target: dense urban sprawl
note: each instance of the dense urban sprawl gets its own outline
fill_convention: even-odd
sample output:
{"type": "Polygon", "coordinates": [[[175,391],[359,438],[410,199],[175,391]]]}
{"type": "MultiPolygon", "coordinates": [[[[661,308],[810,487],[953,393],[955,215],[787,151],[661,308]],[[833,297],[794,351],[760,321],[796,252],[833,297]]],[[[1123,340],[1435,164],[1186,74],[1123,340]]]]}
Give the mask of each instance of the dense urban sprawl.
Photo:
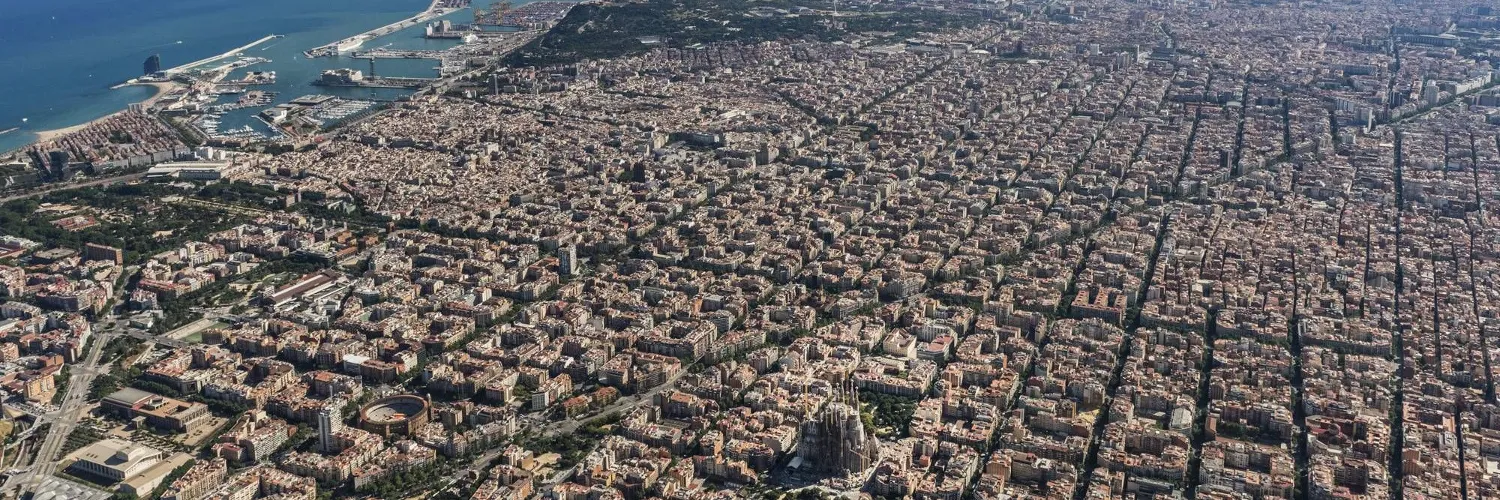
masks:
{"type": "MultiPolygon", "coordinates": [[[[59,249],[10,235],[0,240],[0,352],[9,407],[54,427],[9,485],[101,477],[121,491],[172,499],[314,498],[327,492],[393,498],[419,493],[478,499],[745,498],[793,491],[927,499],[992,498],[1480,498],[1500,496],[1500,409],[1489,337],[1500,333],[1500,234],[1489,205],[1500,198],[1499,8],[1444,0],[1285,4],[1092,1],[972,6],[990,16],[977,27],[894,41],[724,43],[558,67],[502,69],[466,87],[401,103],[295,152],[240,155],[223,175],[253,203],[190,196],[175,202],[238,214],[230,224],[160,253],[136,255],[100,243],[59,249]],[[96,435],[65,451],[77,433],[96,435]]],[[[100,222],[86,210],[51,222],[64,230],[100,222]]]]}

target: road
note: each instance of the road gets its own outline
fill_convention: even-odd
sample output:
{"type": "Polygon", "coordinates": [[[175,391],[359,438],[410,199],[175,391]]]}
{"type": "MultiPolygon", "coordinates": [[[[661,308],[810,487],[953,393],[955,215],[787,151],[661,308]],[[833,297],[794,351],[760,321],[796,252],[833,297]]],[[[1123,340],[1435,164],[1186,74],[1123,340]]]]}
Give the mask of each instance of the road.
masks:
{"type": "MultiPolygon", "coordinates": [[[[662,384],[639,394],[620,398],[616,402],[588,415],[584,415],[558,422],[533,421],[529,419],[522,424],[546,427],[542,435],[549,436],[574,432],[584,423],[596,417],[614,412],[627,412],[644,403],[651,401],[655,395],[675,386],[687,372],[684,370],[675,375],[662,384]]],[[[476,475],[482,472],[504,451],[504,447],[498,447],[473,460],[470,465],[449,478],[447,482],[432,491],[443,492],[449,490],[460,481],[472,475],[476,475]]],[[[543,484],[555,484],[564,480],[574,474],[578,466],[557,472],[543,484]]]]}
{"type": "Polygon", "coordinates": [[[69,387],[64,395],[61,409],[43,419],[51,422],[52,426],[38,449],[34,463],[22,473],[12,477],[0,491],[9,491],[14,488],[19,488],[23,491],[40,492],[39,488],[57,469],[59,452],[66,441],[67,436],[76,428],[86,405],[85,398],[94,379],[100,374],[108,371],[108,367],[98,367],[98,361],[109,338],[101,334],[94,342],[82,363],[70,367],[69,387]]]}
{"type": "Polygon", "coordinates": [[[1484,85],[1478,88],[1462,94],[1451,97],[1447,100],[1422,110],[1400,118],[1384,125],[1395,126],[1410,121],[1456,104],[1462,104],[1466,96],[1476,95],[1490,90],[1500,85],[1500,81],[1495,81],[1484,85]]]}
{"type": "Polygon", "coordinates": [[[219,322],[213,317],[206,316],[198,320],[182,326],[168,332],[164,333],[161,337],[174,340],[184,340],[196,334],[209,329],[219,322]]]}
{"type": "MultiPolygon", "coordinates": [[[[69,381],[60,409],[39,419],[38,423],[47,422],[52,424],[38,449],[31,465],[18,474],[11,476],[0,489],[0,495],[15,491],[37,493],[44,491],[55,491],[58,487],[52,474],[57,471],[58,455],[68,436],[77,427],[86,407],[86,396],[94,379],[99,375],[109,371],[109,366],[98,366],[105,346],[114,337],[113,333],[102,331],[97,333],[82,361],[69,366],[69,381]]],[[[112,286],[112,298],[122,296],[122,289],[127,281],[121,278],[135,272],[133,265],[117,276],[112,286]]],[[[94,324],[103,324],[119,320],[116,311],[111,310],[103,320],[94,324]]]]}
{"type": "Polygon", "coordinates": [[[440,494],[448,491],[460,481],[472,475],[476,475],[482,472],[505,450],[505,447],[497,447],[473,460],[469,466],[451,476],[443,485],[432,490],[440,494]]]}
{"type": "Polygon", "coordinates": [[[181,348],[190,348],[195,344],[182,340],[163,336],[155,336],[142,331],[132,329],[123,332],[123,334],[132,338],[162,345],[176,349],[181,348]]]}
{"type": "Polygon", "coordinates": [[[121,183],[139,180],[145,177],[145,172],[121,175],[90,180],[82,182],[72,183],[58,183],[38,191],[11,195],[0,198],[0,203],[5,203],[10,201],[34,197],[43,195],[57,191],[75,189],[113,183],[121,183]]]}
{"type": "Polygon", "coordinates": [[[675,387],[678,381],[688,373],[683,369],[663,383],[644,392],[629,396],[622,397],[613,403],[594,412],[551,424],[543,431],[543,435],[548,437],[563,434],[570,434],[574,432],[585,423],[599,416],[614,413],[626,413],[645,403],[649,403],[659,393],[675,387]]]}
{"type": "Polygon", "coordinates": [[[274,215],[275,212],[268,210],[218,202],[194,198],[184,198],[177,199],[176,203],[185,205],[189,205],[216,210],[231,214],[255,217],[274,215]]]}
{"type": "MultiPolygon", "coordinates": [[[[615,412],[626,413],[643,404],[651,402],[657,394],[675,387],[677,383],[688,372],[684,370],[679,372],[664,383],[639,394],[620,398],[616,402],[590,414],[568,419],[547,427],[542,434],[549,436],[573,433],[585,423],[603,415],[608,415],[615,412]]],[[[579,463],[570,468],[558,471],[541,484],[548,486],[558,484],[575,475],[582,464],[579,463]]]]}

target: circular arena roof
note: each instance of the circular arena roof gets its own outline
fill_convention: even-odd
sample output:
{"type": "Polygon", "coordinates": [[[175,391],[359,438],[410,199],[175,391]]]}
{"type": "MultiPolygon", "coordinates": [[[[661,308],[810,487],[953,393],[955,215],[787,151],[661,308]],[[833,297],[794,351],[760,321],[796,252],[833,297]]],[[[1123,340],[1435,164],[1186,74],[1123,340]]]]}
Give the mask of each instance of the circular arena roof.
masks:
{"type": "Polygon", "coordinates": [[[410,416],[421,413],[427,409],[428,403],[422,398],[412,395],[399,395],[383,398],[375,401],[366,406],[361,412],[366,421],[379,424],[386,424],[395,423],[407,420],[410,416]]]}

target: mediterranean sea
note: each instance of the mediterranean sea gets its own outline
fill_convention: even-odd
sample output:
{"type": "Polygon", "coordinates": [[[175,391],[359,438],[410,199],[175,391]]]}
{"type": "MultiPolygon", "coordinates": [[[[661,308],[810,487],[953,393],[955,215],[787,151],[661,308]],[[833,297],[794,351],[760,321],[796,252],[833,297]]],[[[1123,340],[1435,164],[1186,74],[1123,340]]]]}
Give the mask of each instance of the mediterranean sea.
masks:
{"type": "MultiPolygon", "coordinates": [[[[72,126],[114,113],[151,96],[156,89],[146,86],[110,87],[141,74],[146,57],[159,53],[166,69],[225,52],[271,34],[285,35],[244,51],[244,55],[272,59],[270,63],[254,65],[231,74],[231,80],[251,71],[276,71],[277,83],[254,88],[278,93],[276,104],[307,94],[333,94],[345,97],[390,99],[408,92],[398,89],[329,88],[310,85],[323,70],[346,67],[369,71],[369,61],[344,57],[306,59],[302,51],[413,16],[427,7],[430,0],[8,0],[0,10],[0,81],[0,131],[17,126],[18,130],[0,135],[0,152],[14,150],[35,140],[36,132],[72,126]]],[[[367,42],[363,48],[443,49],[459,42],[421,38],[422,26],[416,26],[367,42]]],[[[439,61],[422,59],[383,59],[376,62],[378,75],[435,78],[439,61]]],[[[261,107],[226,113],[221,127],[265,127],[252,117],[261,107]]],[[[471,12],[463,9],[446,17],[458,23],[472,22],[471,12]]],[[[490,0],[475,0],[476,7],[488,5],[490,0]]]]}

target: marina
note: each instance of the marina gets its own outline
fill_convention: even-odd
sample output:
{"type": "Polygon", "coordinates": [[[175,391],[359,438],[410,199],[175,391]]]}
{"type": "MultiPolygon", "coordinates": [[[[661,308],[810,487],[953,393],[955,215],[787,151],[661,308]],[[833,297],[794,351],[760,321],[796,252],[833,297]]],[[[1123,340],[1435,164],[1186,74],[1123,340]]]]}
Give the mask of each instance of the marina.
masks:
{"type": "Polygon", "coordinates": [[[348,120],[371,111],[378,105],[374,101],[339,101],[323,107],[314,109],[307,114],[309,121],[320,128],[325,128],[348,120]]]}
{"type": "MultiPolygon", "coordinates": [[[[356,54],[346,53],[341,57],[307,58],[304,49],[312,44],[364,30],[373,25],[386,27],[412,17],[412,11],[435,6],[454,19],[469,13],[468,0],[442,0],[435,2],[404,0],[368,0],[357,4],[347,0],[333,0],[332,9],[362,10],[361,6],[378,5],[379,17],[311,31],[288,29],[271,21],[229,25],[204,31],[235,33],[245,38],[213,44],[235,48],[207,56],[192,48],[203,40],[203,35],[178,35],[186,40],[170,40],[129,57],[132,75],[140,71],[139,60],[158,53],[165,64],[156,77],[140,76],[123,79],[121,84],[112,86],[108,98],[92,101],[103,110],[96,113],[48,113],[30,123],[8,123],[18,129],[0,136],[0,151],[13,150],[36,140],[38,131],[62,129],[112,113],[134,103],[153,101],[147,107],[186,128],[196,128],[196,119],[204,113],[216,113],[217,130],[202,131],[204,136],[225,136],[248,127],[266,137],[285,137],[256,115],[288,97],[316,92],[344,98],[388,103],[442,81],[437,78],[462,73],[475,58],[489,58],[524,44],[538,33],[512,31],[466,32],[458,38],[425,38],[425,23],[407,23],[404,28],[362,41],[356,54]],[[324,71],[349,68],[369,69],[368,62],[378,59],[379,75],[354,85],[314,85],[324,71]],[[254,90],[264,90],[269,101],[241,102],[237,99],[254,90]],[[269,29],[277,30],[275,35],[254,34],[269,29]]],[[[299,4],[274,7],[287,13],[310,8],[299,4]]],[[[477,0],[475,7],[486,7],[500,0],[477,0]]],[[[36,109],[26,114],[38,116],[36,109]]],[[[267,0],[274,3],[292,0],[267,0]]]]}
{"type": "Polygon", "coordinates": [[[236,99],[234,103],[218,104],[207,108],[210,113],[222,113],[246,108],[266,106],[273,104],[277,93],[257,90],[252,90],[247,92],[241,91],[242,95],[236,99]]]}

